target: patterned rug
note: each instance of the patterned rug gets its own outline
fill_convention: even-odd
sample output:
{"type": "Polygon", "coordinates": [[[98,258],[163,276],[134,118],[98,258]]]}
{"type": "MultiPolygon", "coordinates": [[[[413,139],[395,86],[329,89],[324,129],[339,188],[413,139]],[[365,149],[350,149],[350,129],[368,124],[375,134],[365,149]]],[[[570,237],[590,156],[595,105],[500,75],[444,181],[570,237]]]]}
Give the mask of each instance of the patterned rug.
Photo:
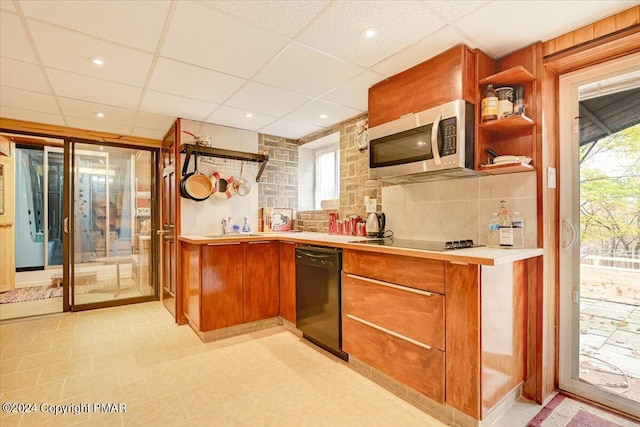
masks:
{"type": "Polygon", "coordinates": [[[13,290],[0,293],[0,304],[13,303],[45,299],[51,298],[62,297],[62,287],[53,287],[49,285],[47,286],[38,286],[22,288],[18,288],[13,290]]]}
{"type": "Polygon", "coordinates": [[[625,427],[640,426],[640,424],[631,420],[599,408],[581,401],[576,400],[560,392],[528,423],[528,427],[625,427]]]}

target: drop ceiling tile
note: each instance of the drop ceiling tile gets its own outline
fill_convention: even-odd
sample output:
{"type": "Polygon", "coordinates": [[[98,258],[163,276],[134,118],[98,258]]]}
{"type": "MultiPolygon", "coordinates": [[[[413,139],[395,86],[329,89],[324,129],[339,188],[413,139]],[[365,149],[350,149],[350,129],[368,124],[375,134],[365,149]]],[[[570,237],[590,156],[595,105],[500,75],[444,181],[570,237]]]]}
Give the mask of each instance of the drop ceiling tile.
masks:
{"type": "Polygon", "coordinates": [[[319,13],[330,2],[327,0],[317,1],[313,0],[305,1],[295,1],[291,0],[278,2],[274,1],[253,0],[251,1],[240,1],[216,0],[205,3],[210,6],[224,11],[240,18],[262,26],[290,37],[293,37],[319,13]]]}
{"type": "Polygon", "coordinates": [[[439,14],[448,22],[452,22],[490,2],[487,0],[429,0],[427,1],[421,1],[425,6],[439,14]]]}
{"type": "Polygon", "coordinates": [[[0,57],[0,85],[5,86],[46,93],[51,93],[49,86],[39,66],[31,63],[25,62],[3,57],[0,57]]]}
{"type": "Polygon", "coordinates": [[[0,105],[15,108],[53,114],[60,114],[60,110],[57,105],[55,99],[52,95],[36,92],[34,92],[3,86],[0,89],[0,105]]]}
{"type": "Polygon", "coordinates": [[[316,97],[334,88],[365,70],[363,68],[301,44],[293,42],[282,51],[252,79],[257,81],[288,90],[316,97]]]}
{"type": "Polygon", "coordinates": [[[277,116],[281,116],[291,112],[306,103],[314,99],[306,96],[270,86],[255,82],[249,82],[230,98],[225,104],[229,106],[239,108],[247,111],[277,116]]]}
{"type": "Polygon", "coordinates": [[[246,78],[250,77],[280,50],[284,47],[290,39],[282,35],[245,22],[196,2],[177,2],[176,9],[162,49],[162,55],[207,68],[246,78]]]}
{"type": "Polygon", "coordinates": [[[221,103],[237,90],[246,80],[200,67],[160,57],[155,67],[149,87],[151,89],[189,98],[202,100],[208,102],[221,103]]]}
{"type": "Polygon", "coordinates": [[[131,133],[131,135],[139,137],[146,138],[155,139],[161,141],[163,140],[168,130],[161,130],[142,127],[134,127],[131,133]]]}
{"type": "Polygon", "coordinates": [[[21,22],[20,18],[16,15],[8,13],[4,11],[0,11],[0,56],[12,58],[29,62],[36,63],[36,58],[21,22]]]}
{"type": "Polygon", "coordinates": [[[280,119],[275,122],[260,129],[259,132],[264,134],[283,137],[293,139],[298,139],[322,129],[322,127],[307,124],[284,119],[280,119]]]}
{"type": "Polygon", "coordinates": [[[105,105],[73,99],[58,97],[64,115],[67,119],[71,117],[80,118],[86,120],[124,125],[131,127],[134,122],[136,114],[135,110],[105,105]],[[101,111],[105,116],[102,118],[97,118],[94,114],[101,111]]]}
{"type": "Polygon", "coordinates": [[[125,1],[75,1],[21,0],[20,4],[25,16],[34,18],[75,30],[104,39],[135,47],[150,52],[155,52],[172,1],[166,0],[143,1],[139,0],[125,1]]]}
{"type": "Polygon", "coordinates": [[[445,22],[421,4],[416,2],[402,1],[342,1],[331,3],[329,7],[302,32],[298,39],[301,42],[344,59],[368,68],[382,60],[444,26],[445,22]],[[366,28],[374,28],[378,31],[374,39],[364,39],[361,34],[366,28]]]}
{"type": "Polygon", "coordinates": [[[277,117],[256,113],[252,113],[252,117],[246,117],[246,110],[229,107],[225,106],[221,106],[205,120],[205,122],[243,129],[255,131],[277,120],[277,117]]]}
{"type": "Polygon", "coordinates": [[[175,121],[177,117],[171,116],[158,114],[141,111],[139,111],[136,118],[135,123],[135,127],[140,128],[145,128],[157,130],[161,130],[166,133],[175,121]]]}
{"type": "Polygon", "coordinates": [[[388,58],[372,67],[373,70],[387,77],[394,75],[429,59],[437,55],[458,44],[464,44],[472,48],[476,47],[474,42],[468,39],[448,25],[443,28],[401,51],[388,58]]]}
{"type": "Polygon", "coordinates": [[[322,127],[330,126],[362,113],[365,110],[357,110],[341,105],[319,100],[315,100],[284,117],[293,121],[316,125],[322,127]],[[320,115],[326,115],[327,117],[321,119],[320,115]]]}
{"type": "Polygon", "coordinates": [[[131,108],[135,109],[140,98],[141,92],[140,88],[93,78],[59,70],[47,69],[47,73],[50,79],[55,92],[59,96],[126,108],[131,108]]]}
{"type": "Polygon", "coordinates": [[[509,1],[495,0],[463,17],[454,23],[455,28],[464,33],[472,40],[477,40],[478,46],[488,54],[495,58],[499,58],[541,40],[548,40],[566,33],[572,29],[578,28],[628,8],[633,2],[613,0],[607,1],[588,1],[577,3],[573,1],[541,2],[533,1],[509,1]]]}
{"type": "Polygon", "coordinates": [[[141,109],[145,111],[160,114],[199,121],[202,121],[211,114],[213,110],[219,106],[218,104],[200,101],[169,94],[148,90],[145,94],[141,109]]]}
{"type": "Polygon", "coordinates": [[[16,13],[17,13],[17,11],[12,1],[5,0],[1,0],[3,1],[0,1],[0,9],[10,11],[16,13]]]}
{"type": "Polygon", "coordinates": [[[77,32],[30,20],[29,27],[33,36],[43,64],[47,67],[59,69],[97,78],[140,87],[144,86],[154,55],[100,40],[77,32]],[[88,58],[101,58],[106,64],[99,67],[90,62],[88,58]]]}
{"type": "Polygon", "coordinates": [[[85,119],[76,117],[66,117],[66,121],[70,127],[94,131],[107,132],[122,135],[129,135],[131,130],[131,126],[127,126],[125,125],[85,119]]]}
{"type": "Polygon", "coordinates": [[[368,110],[368,89],[375,84],[383,80],[384,76],[372,71],[368,70],[358,76],[346,82],[337,88],[324,95],[322,99],[347,106],[362,111],[368,110]]]}
{"type": "Polygon", "coordinates": [[[61,115],[57,114],[52,114],[10,107],[0,106],[0,117],[11,119],[28,121],[38,123],[50,124],[54,125],[65,126],[66,124],[61,115]]]}

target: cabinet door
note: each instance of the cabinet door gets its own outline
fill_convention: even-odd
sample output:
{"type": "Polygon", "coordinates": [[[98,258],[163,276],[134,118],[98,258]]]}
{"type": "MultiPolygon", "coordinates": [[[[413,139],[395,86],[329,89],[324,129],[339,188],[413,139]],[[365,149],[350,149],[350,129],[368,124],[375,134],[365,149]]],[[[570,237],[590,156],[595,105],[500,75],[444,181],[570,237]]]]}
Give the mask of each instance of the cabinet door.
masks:
{"type": "Polygon", "coordinates": [[[239,243],[213,244],[204,245],[202,249],[201,302],[201,331],[207,331],[235,325],[243,323],[243,246],[239,243]]]}
{"type": "Polygon", "coordinates": [[[246,323],[278,316],[280,303],[279,288],[279,245],[277,241],[253,241],[251,242],[243,243],[245,264],[244,269],[244,322],[246,323]]]}
{"type": "Polygon", "coordinates": [[[295,268],[295,253],[296,243],[283,241],[280,244],[280,315],[285,319],[294,324],[296,323],[296,309],[295,268]]]}

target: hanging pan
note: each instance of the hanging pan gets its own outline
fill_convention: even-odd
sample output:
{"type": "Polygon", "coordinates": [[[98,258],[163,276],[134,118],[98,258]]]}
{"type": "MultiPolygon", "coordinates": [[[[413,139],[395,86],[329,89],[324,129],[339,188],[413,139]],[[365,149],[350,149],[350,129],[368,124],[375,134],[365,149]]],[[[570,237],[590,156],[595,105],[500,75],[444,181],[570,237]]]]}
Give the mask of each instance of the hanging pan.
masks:
{"type": "Polygon", "coordinates": [[[194,155],[194,172],[184,175],[181,181],[180,189],[182,196],[197,201],[204,201],[210,196],[212,189],[212,185],[208,177],[197,170],[197,155],[194,155]]]}

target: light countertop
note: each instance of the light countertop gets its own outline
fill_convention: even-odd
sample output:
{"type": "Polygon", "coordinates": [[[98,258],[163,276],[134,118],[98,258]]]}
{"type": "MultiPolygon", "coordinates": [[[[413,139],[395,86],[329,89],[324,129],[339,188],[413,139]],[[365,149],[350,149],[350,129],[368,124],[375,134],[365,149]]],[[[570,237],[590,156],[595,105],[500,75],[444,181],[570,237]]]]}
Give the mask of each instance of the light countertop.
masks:
{"type": "Polygon", "coordinates": [[[221,244],[240,241],[273,240],[305,244],[320,245],[373,252],[419,257],[460,263],[475,264],[490,266],[503,264],[536,257],[543,255],[543,250],[538,248],[508,249],[481,247],[442,252],[384,246],[366,245],[351,242],[365,239],[364,237],[358,236],[330,235],[325,233],[307,232],[281,232],[279,233],[251,233],[251,235],[231,234],[222,236],[182,235],[178,237],[180,241],[193,244],[221,244]]]}

